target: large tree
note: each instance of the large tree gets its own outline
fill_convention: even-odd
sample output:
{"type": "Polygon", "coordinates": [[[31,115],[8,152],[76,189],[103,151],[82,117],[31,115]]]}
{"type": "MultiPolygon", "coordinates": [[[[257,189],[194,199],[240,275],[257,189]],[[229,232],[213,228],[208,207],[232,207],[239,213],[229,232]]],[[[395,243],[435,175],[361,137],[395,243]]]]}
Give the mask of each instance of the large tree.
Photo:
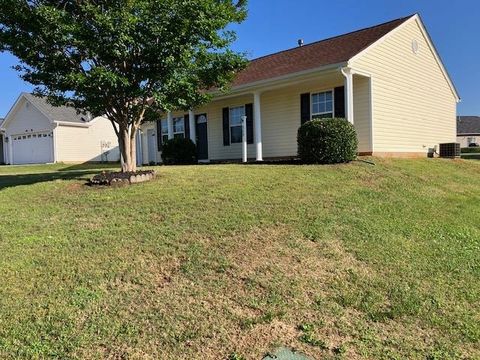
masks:
{"type": "Polygon", "coordinates": [[[35,93],[45,97],[54,105],[68,105],[96,116],[105,116],[111,121],[118,137],[120,149],[123,158],[122,171],[136,171],[135,136],[140,125],[150,114],[178,109],[187,110],[206,102],[210,97],[208,89],[225,89],[232,80],[235,73],[246,64],[243,54],[233,52],[230,47],[235,38],[235,32],[228,30],[230,24],[242,22],[246,16],[246,0],[0,0],[0,51],[9,51],[21,61],[16,68],[20,73],[21,78],[35,86],[35,93]]]}

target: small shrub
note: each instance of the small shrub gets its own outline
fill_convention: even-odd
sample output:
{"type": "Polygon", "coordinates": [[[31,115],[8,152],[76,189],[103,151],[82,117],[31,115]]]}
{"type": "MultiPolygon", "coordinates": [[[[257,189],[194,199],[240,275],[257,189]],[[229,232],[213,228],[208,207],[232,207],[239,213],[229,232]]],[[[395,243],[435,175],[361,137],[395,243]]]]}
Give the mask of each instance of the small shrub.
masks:
{"type": "Polygon", "coordinates": [[[465,154],[466,153],[479,153],[480,155],[480,147],[466,147],[461,149],[461,153],[465,154]]]}
{"type": "Polygon", "coordinates": [[[162,153],[162,157],[163,163],[168,165],[185,164],[193,164],[197,162],[197,155],[196,146],[190,139],[180,138],[174,138],[166,141],[163,145],[162,153]]]}
{"type": "Polygon", "coordinates": [[[332,119],[321,119],[309,121],[304,124],[299,128],[297,137],[298,149],[298,154],[302,161],[306,163],[331,164],[349,162],[355,159],[357,154],[358,142],[356,132],[354,126],[344,119],[338,118],[332,119]]]}

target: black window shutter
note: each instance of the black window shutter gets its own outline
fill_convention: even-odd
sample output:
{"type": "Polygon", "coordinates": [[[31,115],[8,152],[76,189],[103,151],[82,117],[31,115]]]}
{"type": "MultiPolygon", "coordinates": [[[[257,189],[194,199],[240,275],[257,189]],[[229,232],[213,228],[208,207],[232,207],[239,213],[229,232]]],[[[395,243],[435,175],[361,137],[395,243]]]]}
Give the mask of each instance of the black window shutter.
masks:
{"type": "Polygon", "coordinates": [[[245,107],[245,114],[247,117],[246,128],[247,126],[247,143],[249,144],[253,144],[254,140],[254,135],[253,122],[254,118],[253,111],[253,104],[246,104],[245,107]]]}
{"type": "Polygon", "coordinates": [[[190,139],[190,133],[189,118],[189,114],[185,114],[184,117],[184,136],[186,139],[190,139]]]}
{"type": "Polygon", "coordinates": [[[345,87],[343,86],[341,87],[336,87],[334,90],[334,103],[335,117],[340,118],[345,118],[345,87]]]}
{"type": "Polygon", "coordinates": [[[224,146],[229,146],[230,144],[230,129],[229,112],[229,108],[227,107],[225,108],[223,108],[223,142],[224,146]]]}
{"type": "Polygon", "coordinates": [[[157,120],[156,125],[157,123],[157,128],[156,132],[157,138],[157,145],[158,151],[162,151],[162,131],[161,120],[157,120]]]}
{"type": "Polygon", "coordinates": [[[301,124],[303,124],[306,122],[311,120],[311,116],[310,93],[303,93],[305,94],[301,94],[301,124]]]}

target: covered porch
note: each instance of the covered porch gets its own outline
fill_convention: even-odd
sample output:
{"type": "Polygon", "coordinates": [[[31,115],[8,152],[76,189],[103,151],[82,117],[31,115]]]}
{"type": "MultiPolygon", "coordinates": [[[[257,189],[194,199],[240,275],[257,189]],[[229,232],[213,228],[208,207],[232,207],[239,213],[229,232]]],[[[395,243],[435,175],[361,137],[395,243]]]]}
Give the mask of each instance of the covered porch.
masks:
{"type": "Polygon", "coordinates": [[[351,68],[337,66],[314,73],[309,73],[264,84],[255,84],[242,88],[233,88],[229,94],[218,94],[213,101],[202,107],[185,112],[170,112],[155,124],[148,124],[142,128],[142,134],[139,140],[141,145],[142,163],[161,162],[161,142],[179,136],[189,138],[201,148],[204,154],[202,161],[241,161],[243,146],[241,117],[247,116],[246,131],[248,161],[259,161],[282,158],[291,158],[297,155],[296,132],[303,122],[317,118],[344,117],[355,126],[359,141],[359,154],[371,154],[373,150],[372,78],[367,74],[351,68]]]}

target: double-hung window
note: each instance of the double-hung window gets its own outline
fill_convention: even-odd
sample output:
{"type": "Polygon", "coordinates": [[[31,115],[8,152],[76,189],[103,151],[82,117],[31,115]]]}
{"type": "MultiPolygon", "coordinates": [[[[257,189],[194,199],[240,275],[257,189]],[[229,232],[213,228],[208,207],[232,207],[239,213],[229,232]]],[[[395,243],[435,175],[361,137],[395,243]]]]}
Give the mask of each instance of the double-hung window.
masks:
{"type": "Polygon", "coordinates": [[[233,107],[229,109],[230,113],[230,143],[242,143],[242,117],[245,116],[245,106],[240,106],[238,107],[233,107]]]}
{"type": "Polygon", "coordinates": [[[175,138],[179,137],[180,138],[184,138],[184,119],[183,117],[173,118],[173,124],[174,136],[175,138]]]}
{"type": "Polygon", "coordinates": [[[311,99],[312,109],[311,113],[312,115],[312,119],[321,118],[332,118],[334,114],[333,115],[334,102],[333,95],[333,91],[324,91],[326,92],[315,93],[311,95],[311,99]]]}

